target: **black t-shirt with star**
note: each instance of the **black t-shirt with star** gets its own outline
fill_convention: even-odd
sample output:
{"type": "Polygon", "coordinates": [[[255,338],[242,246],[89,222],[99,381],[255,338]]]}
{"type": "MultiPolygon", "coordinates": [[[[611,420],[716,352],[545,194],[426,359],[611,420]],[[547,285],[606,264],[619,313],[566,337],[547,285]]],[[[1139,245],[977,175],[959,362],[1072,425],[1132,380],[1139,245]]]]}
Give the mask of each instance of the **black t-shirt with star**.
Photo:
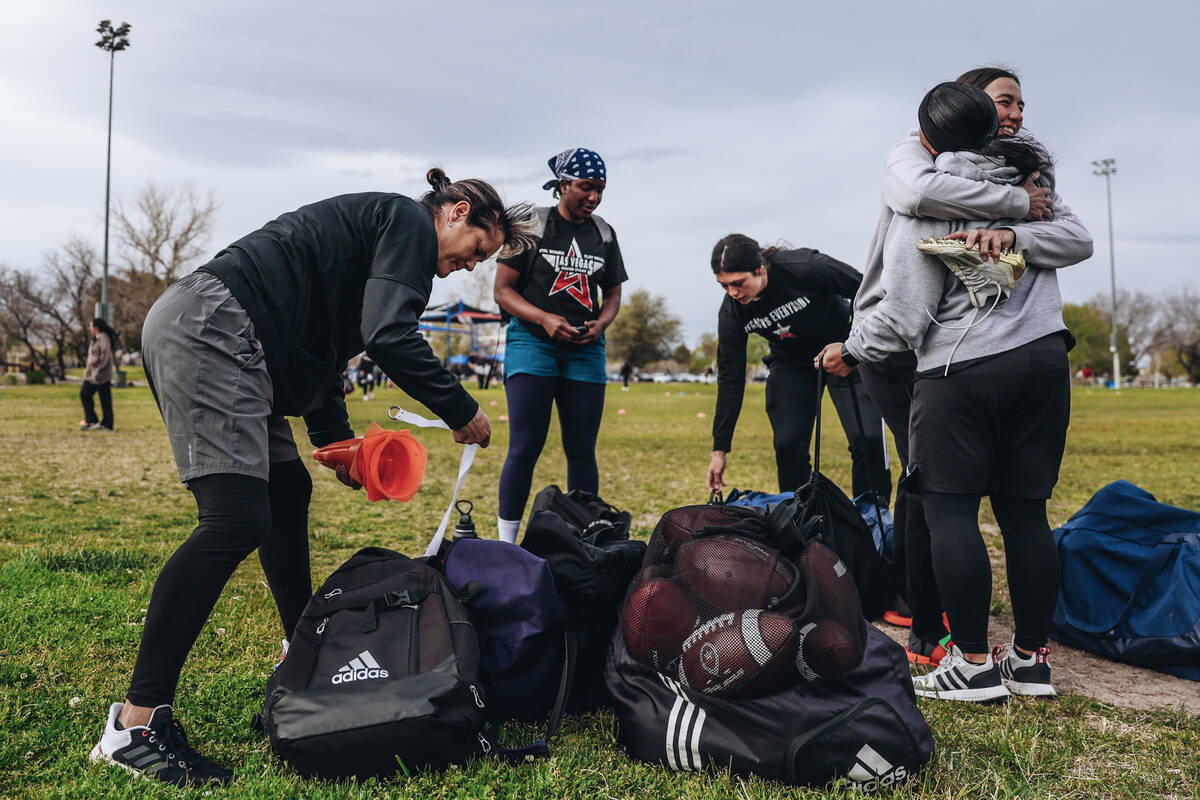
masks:
{"type": "MultiPolygon", "coordinates": [[[[615,231],[609,244],[605,244],[596,223],[590,218],[580,223],[572,223],[563,218],[556,208],[552,208],[542,237],[537,248],[528,250],[510,259],[499,261],[520,273],[518,289],[524,299],[539,308],[564,317],[571,325],[576,326],[598,318],[605,291],[626,281],[627,277],[615,231]]],[[[525,325],[530,331],[544,339],[550,339],[539,325],[525,325]]]]}
{"type": "Polygon", "coordinates": [[[752,333],[763,336],[769,343],[769,363],[779,361],[811,368],[814,356],[827,344],[845,339],[850,329],[850,305],[862,280],[861,273],[844,263],[812,249],[802,248],[777,252],[767,260],[767,286],[755,301],[744,305],[726,295],[718,313],[718,394],[713,426],[714,450],[730,451],[732,436],[744,397],[747,338],[752,333]]]}

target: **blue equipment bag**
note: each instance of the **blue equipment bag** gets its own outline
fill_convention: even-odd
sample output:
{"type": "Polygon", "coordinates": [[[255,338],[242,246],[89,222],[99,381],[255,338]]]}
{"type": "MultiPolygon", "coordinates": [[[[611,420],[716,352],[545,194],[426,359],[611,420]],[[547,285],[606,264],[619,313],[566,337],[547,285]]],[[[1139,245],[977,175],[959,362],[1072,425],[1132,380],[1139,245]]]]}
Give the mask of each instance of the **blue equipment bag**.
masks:
{"type": "Polygon", "coordinates": [[[1062,527],[1053,532],[1062,565],[1062,586],[1052,626],[1052,636],[1061,642],[1118,661],[1147,667],[1192,680],[1200,680],[1200,514],[1157,502],[1150,493],[1122,479],[1103,488],[1062,527]]]}

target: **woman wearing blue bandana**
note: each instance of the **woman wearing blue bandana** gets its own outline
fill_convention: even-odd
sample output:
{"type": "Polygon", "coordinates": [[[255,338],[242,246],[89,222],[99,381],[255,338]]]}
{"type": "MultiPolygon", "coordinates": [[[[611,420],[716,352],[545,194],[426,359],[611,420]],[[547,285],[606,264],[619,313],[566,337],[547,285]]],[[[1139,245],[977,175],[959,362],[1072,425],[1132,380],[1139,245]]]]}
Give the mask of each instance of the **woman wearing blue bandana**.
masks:
{"type": "Polygon", "coordinates": [[[627,277],[616,235],[606,222],[594,214],[607,184],[604,160],[594,151],[575,147],[547,160],[554,177],[543,186],[559,200],[556,206],[535,209],[541,228],[538,246],[513,258],[499,260],[494,285],[495,301],[511,319],[506,330],[505,373],[510,422],[509,450],[500,478],[498,531],[502,540],[515,542],[530,490],[534,470],[548,431],[552,406],[557,406],[568,469],[567,488],[598,492],[595,446],[602,415],[606,385],[604,331],[619,312],[622,284],[627,277]]]}

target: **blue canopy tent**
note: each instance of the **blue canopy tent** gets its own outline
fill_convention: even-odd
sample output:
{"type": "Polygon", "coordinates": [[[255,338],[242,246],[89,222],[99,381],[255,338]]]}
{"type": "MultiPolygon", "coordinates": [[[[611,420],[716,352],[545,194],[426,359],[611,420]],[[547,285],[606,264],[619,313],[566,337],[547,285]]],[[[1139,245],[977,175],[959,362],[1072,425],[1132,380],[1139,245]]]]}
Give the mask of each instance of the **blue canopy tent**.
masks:
{"type": "MultiPolygon", "coordinates": [[[[484,353],[481,344],[482,332],[479,325],[497,325],[495,337],[499,337],[499,327],[502,322],[502,316],[465,304],[461,299],[429,307],[419,320],[419,330],[446,334],[446,352],[449,353],[451,336],[455,334],[466,335],[469,341],[470,354],[494,358],[496,353],[484,353]]],[[[467,357],[463,357],[462,362],[451,363],[464,363],[467,357]]],[[[499,340],[493,337],[494,342],[499,340]]]]}

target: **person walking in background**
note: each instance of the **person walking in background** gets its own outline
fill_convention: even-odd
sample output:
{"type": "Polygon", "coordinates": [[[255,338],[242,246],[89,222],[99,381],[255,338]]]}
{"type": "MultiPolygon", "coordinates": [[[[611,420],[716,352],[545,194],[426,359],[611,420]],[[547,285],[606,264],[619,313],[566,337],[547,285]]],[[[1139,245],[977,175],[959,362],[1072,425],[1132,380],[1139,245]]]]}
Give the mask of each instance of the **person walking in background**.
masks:
{"type": "MultiPolygon", "coordinates": [[[[1092,237],[1054,190],[1054,174],[1049,166],[1042,171],[1043,186],[1031,178],[1019,185],[966,179],[936,169],[933,155],[923,146],[915,130],[893,147],[887,158],[882,209],[864,269],[864,280],[854,302],[855,319],[866,319],[883,297],[881,280],[885,233],[894,214],[952,220],[968,216],[978,219],[1023,219],[1014,229],[1017,249],[1024,250],[1027,260],[1044,269],[1070,266],[1091,255],[1092,237]]],[[[933,572],[928,529],[919,493],[903,480],[897,487],[895,518],[898,530],[894,558],[898,586],[911,611],[907,619],[890,613],[884,618],[893,623],[912,625],[907,649],[910,662],[937,665],[947,650],[942,644],[948,634],[943,622],[943,609],[933,572]]],[[[868,392],[892,432],[903,470],[909,462],[909,423],[916,362],[915,352],[892,353],[879,363],[864,362],[858,369],[868,392]]],[[[955,80],[983,90],[995,103],[1000,138],[1015,136],[1040,147],[1023,129],[1025,103],[1017,74],[1003,68],[987,67],[970,70],[955,80]]]]}
{"type": "Polygon", "coordinates": [[[590,150],[575,147],[547,160],[554,177],[543,186],[558,198],[557,206],[535,209],[542,229],[537,247],[498,262],[494,284],[494,300],[511,319],[506,330],[505,385],[510,421],[509,449],[500,477],[498,530],[500,539],[515,543],[531,486],[533,473],[548,434],[552,405],[557,407],[567,465],[567,487],[597,493],[599,481],[595,447],[602,416],[607,381],[604,331],[616,317],[621,303],[621,284],[628,278],[614,230],[594,213],[606,189],[606,168],[601,156],[590,150]]]}
{"type": "MultiPolygon", "coordinates": [[[[1067,352],[1074,342],[1063,322],[1056,272],[1028,260],[1022,275],[1009,252],[1021,240],[1018,220],[948,221],[894,214],[878,233],[884,237],[878,301],[866,315],[856,316],[849,338],[825,346],[815,363],[838,375],[848,374],[858,362],[882,362],[889,354],[913,349],[917,355],[906,481],[919,481],[931,542],[932,565],[955,643],[932,673],[913,678],[917,695],[979,703],[1015,694],[1054,695],[1046,646],[1060,581],[1058,556],[1047,520],[1046,503],[1058,478],[1070,412],[1070,372],[1067,352]],[[987,494],[1003,537],[1015,629],[1014,641],[989,654],[987,635],[992,586],[990,559],[977,523],[980,501],[987,494]],[[988,287],[956,277],[941,260],[914,247],[929,236],[956,239],[998,263],[1004,258],[1014,279],[1007,287],[994,277],[988,287]]],[[[993,99],[975,86],[955,82],[939,84],[927,93],[918,110],[921,143],[935,159],[936,169],[964,179],[1022,186],[1030,176],[1043,180],[1050,162],[1044,150],[1024,140],[996,138],[999,117],[993,99]]]]}
{"type": "Polygon", "coordinates": [[[114,425],[111,385],[115,367],[113,351],[116,337],[114,331],[103,318],[97,317],[92,320],[90,328],[92,337],[89,347],[80,395],[84,416],[79,428],[84,432],[113,431],[114,425]],[[96,418],[93,397],[99,394],[102,417],[96,418]]]}
{"type": "MultiPolygon", "coordinates": [[[[753,333],[768,340],[766,410],[771,423],[780,491],[792,491],[804,484],[812,473],[809,450],[817,407],[817,372],[811,361],[829,336],[842,336],[850,330],[849,302],[857,290],[862,276],[850,266],[813,249],[760,248],[754,238],[732,233],[715,243],[710,267],[726,295],[718,311],[717,398],[713,424],[713,451],[705,483],[710,492],[724,487],[727,459],[745,391],[747,337],[753,333]]],[[[850,445],[854,497],[873,491],[881,504],[888,505],[892,480],[886,464],[882,421],[856,376],[829,379],[828,388],[850,445]],[[862,431],[855,418],[852,395],[857,398],[862,420],[862,431]]]]}
{"type": "Polygon", "coordinates": [[[363,355],[359,362],[357,374],[358,383],[362,390],[363,394],[362,400],[367,401],[373,398],[373,393],[376,383],[376,367],[375,363],[369,356],[363,355]]]}
{"type": "MultiPolygon", "coordinates": [[[[201,756],[183,734],[171,708],[183,665],[228,578],[256,548],[286,635],[289,639],[311,592],[307,519],[313,483],[293,440],[287,416],[303,416],[313,447],[351,438],[341,374],[349,358],[365,350],[412,396],[447,423],[457,443],[489,445],[491,429],[487,416],[434,355],[418,328],[436,278],[473,267],[501,249],[507,254],[530,243],[533,219],[526,204],[505,208],[494,188],[479,179],[451,182],[439,168],[426,175],[432,189],[418,201],[388,192],[342,195],[289,212],[222,250],[215,259],[168,288],[147,314],[143,335],[143,356],[148,380],[168,431],[180,478],[196,498],[199,525],[163,566],[151,595],[126,702],[112,704],[103,734],[90,757],[181,786],[229,781],[232,773],[201,756]]],[[[354,489],[362,487],[340,466],[337,478],[354,489]]]]}

